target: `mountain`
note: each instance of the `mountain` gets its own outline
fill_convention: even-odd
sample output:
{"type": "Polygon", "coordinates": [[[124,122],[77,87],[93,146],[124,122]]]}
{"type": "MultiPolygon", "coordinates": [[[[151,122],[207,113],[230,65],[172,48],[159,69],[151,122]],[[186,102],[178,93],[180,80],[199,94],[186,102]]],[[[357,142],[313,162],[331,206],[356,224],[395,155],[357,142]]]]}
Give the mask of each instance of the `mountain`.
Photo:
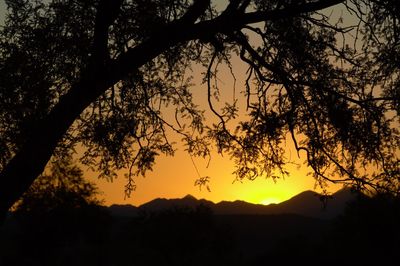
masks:
{"type": "Polygon", "coordinates": [[[203,199],[198,200],[194,196],[190,195],[186,195],[186,196],[180,199],[172,199],[158,198],[156,199],[139,206],[139,209],[143,211],[154,212],[162,211],[165,210],[178,207],[179,208],[187,207],[191,208],[195,208],[197,206],[201,204],[208,206],[210,206],[214,205],[214,203],[210,201],[203,199]]]}
{"type": "Polygon", "coordinates": [[[139,211],[138,212],[138,208],[129,204],[122,205],[116,204],[114,204],[107,208],[110,213],[112,216],[125,217],[130,217],[137,216],[139,211]]]}
{"type": "Polygon", "coordinates": [[[283,202],[271,208],[271,211],[278,214],[281,213],[290,213],[303,215],[303,216],[327,219],[333,218],[342,213],[348,201],[354,200],[354,196],[349,189],[342,189],[330,196],[325,203],[322,200],[322,196],[316,192],[310,191],[306,191],[299,194],[286,201],[283,202]]]}
{"type": "Polygon", "coordinates": [[[111,214],[121,216],[136,216],[140,211],[151,212],[158,212],[174,208],[194,208],[201,204],[210,207],[215,215],[266,215],[293,214],[322,219],[331,219],[343,212],[347,202],[354,198],[349,189],[342,189],[330,196],[325,205],[321,200],[321,195],[312,191],[305,191],[281,203],[268,205],[254,204],[239,200],[231,202],[227,201],[223,201],[216,204],[210,201],[203,199],[197,199],[190,194],[180,199],[170,199],[160,198],[153,200],[138,207],[127,205],[113,205],[109,207],[111,214]]]}
{"type": "Polygon", "coordinates": [[[325,219],[329,219],[337,216],[344,210],[346,203],[354,198],[349,189],[342,189],[335,193],[327,199],[325,206],[321,200],[321,195],[312,191],[305,191],[293,197],[288,200],[278,204],[263,205],[257,204],[253,204],[241,201],[227,202],[224,201],[216,204],[212,208],[216,214],[256,214],[260,215],[283,214],[296,214],[304,216],[325,219]]]}

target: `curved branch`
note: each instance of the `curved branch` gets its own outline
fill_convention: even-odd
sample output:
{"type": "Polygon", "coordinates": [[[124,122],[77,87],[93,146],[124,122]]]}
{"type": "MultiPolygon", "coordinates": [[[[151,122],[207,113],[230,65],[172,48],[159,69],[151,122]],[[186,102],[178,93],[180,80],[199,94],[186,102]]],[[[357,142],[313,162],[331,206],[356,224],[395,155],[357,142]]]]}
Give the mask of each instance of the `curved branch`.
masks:
{"type": "Polygon", "coordinates": [[[335,5],[345,1],[333,0],[324,0],[298,5],[294,5],[283,9],[245,13],[234,13],[228,16],[221,16],[206,21],[192,24],[187,21],[196,21],[204,7],[206,0],[197,0],[191,10],[197,9],[195,13],[185,15],[180,19],[161,28],[154,33],[142,43],[122,54],[116,59],[104,62],[106,51],[105,47],[108,36],[108,28],[116,17],[113,12],[118,10],[122,0],[102,0],[101,3],[105,6],[99,7],[97,19],[97,30],[94,42],[95,61],[105,63],[99,64],[89,62],[80,79],[76,84],[72,84],[71,88],[59,101],[46,117],[42,120],[31,130],[30,135],[19,151],[9,162],[0,174],[1,185],[0,190],[0,221],[4,217],[7,211],[43,170],[58,144],[73,123],[88,106],[113,85],[137,69],[153,59],[171,47],[195,39],[203,40],[218,33],[225,33],[240,29],[247,24],[289,17],[318,10],[335,5]],[[102,21],[101,13],[105,10],[109,11],[106,20],[102,21]],[[201,4],[201,8],[194,7],[201,4]]]}
{"type": "Polygon", "coordinates": [[[345,0],[321,0],[313,2],[298,4],[292,4],[289,6],[281,9],[275,10],[258,11],[245,14],[239,19],[241,23],[245,24],[249,24],[256,23],[269,20],[275,20],[290,17],[294,17],[304,13],[307,13],[316,11],[331,7],[338,4],[346,2],[345,0]]]}

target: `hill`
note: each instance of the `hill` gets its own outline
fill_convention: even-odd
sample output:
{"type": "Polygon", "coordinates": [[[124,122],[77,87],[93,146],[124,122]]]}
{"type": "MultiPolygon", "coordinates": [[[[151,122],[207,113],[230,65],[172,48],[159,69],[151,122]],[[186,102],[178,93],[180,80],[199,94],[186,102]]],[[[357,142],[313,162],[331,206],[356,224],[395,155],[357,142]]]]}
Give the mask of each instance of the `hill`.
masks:
{"type": "Polygon", "coordinates": [[[138,207],[130,205],[113,205],[108,208],[113,216],[124,216],[128,217],[137,216],[139,212],[158,212],[174,208],[194,208],[200,205],[208,206],[216,215],[261,215],[294,214],[309,217],[323,219],[330,219],[335,217],[343,211],[347,202],[354,198],[349,189],[342,189],[335,193],[327,199],[326,205],[321,200],[321,195],[312,191],[305,191],[281,203],[268,205],[254,204],[239,200],[231,202],[227,201],[216,203],[203,199],[197,199],[190,194],[180,199],[173,199],[157,198],[138,207]]]}

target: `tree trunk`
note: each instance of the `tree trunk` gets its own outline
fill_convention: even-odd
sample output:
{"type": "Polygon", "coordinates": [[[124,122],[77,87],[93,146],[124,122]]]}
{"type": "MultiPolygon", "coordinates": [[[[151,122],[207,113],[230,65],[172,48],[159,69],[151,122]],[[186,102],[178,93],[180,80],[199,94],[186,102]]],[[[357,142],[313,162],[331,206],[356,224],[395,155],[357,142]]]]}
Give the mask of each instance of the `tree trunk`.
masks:
{"type": "Polygon", "coordinates": [[[27,140],[17,153],[3,170],[0,175],[0,217],[4,219],[8,210],[29,187],[32,183],[43,171],[46,165],[53,153],[58,143],[62,138],[65,133],[75,120],[89,104],[97,98],[99,94],[106,90],[109,84],[104,80],[98,80],[94,83],[94,78],[88,78],[75,85],[66,95],[61,98],[59,102],[49,114],[31,130],[31,134],[27,140]]]}
{"type": "Polygon", "coordinates": [[[124,54],[114,61],[110,62],[107,66],[93,66],[93,68],[87,71],[81,81],[73,86],[67,94],[60,98],[59,102],[47,116],[32,129],[31,134],[25,143],[0,174],[0,224],[3,223],[9,209],[22,195],[29,187],[32,183],[43,171],[59,142],[72,124],[87,107],[109,88],[127,75],[153,59],[170,47],[188,38],[175,25],[151,38],[124,54]]]}
{"type": "MultiPolygon", "coordinates": [[[[245,14],[236,14],[234,22],[230,16],[222,16],[203,22],[193,24],[207,7],[208,0],[197,0],[192,8],[188,8],[188,14],[181,19],[161,28],[146,41],[136,47],[129,50],[105,66],[99,66],[95,64],[88,70],[79,83],[75,84],[67,94],[60,98],[59,102],[48,115],[31,130],[31,135],[0,174],[0,225],[4,220],[8,210],[22,195],[43,171],[54,150],[63,136],[75,120],[92,102],[114,84],[125,77],[169,48],[179,43],[195,39],[207,40],[217,32],[231,32],[248,23],[253,23],[261,21],[278,19],[283,17],[292,16],[305,12],[319,10],[344,1],[342,0],[323,0],[281,10],[262,11],[245,14]]],[[[107,38],[105,34],[101,35],[107,38]]]]}

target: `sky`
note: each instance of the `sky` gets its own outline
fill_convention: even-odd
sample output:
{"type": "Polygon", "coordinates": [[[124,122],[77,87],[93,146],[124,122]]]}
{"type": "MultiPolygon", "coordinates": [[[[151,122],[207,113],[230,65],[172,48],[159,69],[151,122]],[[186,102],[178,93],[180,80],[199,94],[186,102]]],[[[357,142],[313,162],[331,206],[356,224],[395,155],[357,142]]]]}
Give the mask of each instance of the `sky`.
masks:
{"type": "MultiPolygon", "coordinates": [[[[321,193],[320,187],[316,186],[313,177],[306,174],[312,170],[304,164],[306,157],[301,152],[299,158],[290,137],[286,141],[286,150],[288,159],[296,164],[287,165],[287,169],[290,173],[288,177],[280,179],[275,182],[271,179],[261,176],[252,181],[246,180],[234,182],[235,178],[234,172],[235,166],[228,155],[222,156],[214,151],[211,155],[211,160],[189,156],[185,151],[178,138],[171,140],[177,142],[175,157],[158,156],[153,171],[147,173],[145,177],[135,177],[136,190],[132,193],[130,198],[125,198],[124,187],[126,180],[124,176],[125,171],[118,172],[118,178],[112,182],[102,179],[98,179],[96,173],[87,173],[89,180],[95,182],[103,193],[106,205],[115,204],[132,204],[137,206],[157,198],[181,198],[189,194],[199,199],[203,198],[215,202],[240,200],[258,204],[268,204],[282,202],[306,190],[314,190],[321,193]],[[195,181],[201,176],[210,176],[210,191],[203,187],[195,186],[195,181]]],[[[207,88],[205,84],[201,84],[200,72],[205,71],[194,66],[193,71],[195,85],[192,89],[195,102],[206,110],[205,116],[209,123],[217,119],[207,108],[207,88]]],[[[236,80],[236,88],[235,97],[243,109],[245,105],[245,98],[240,91],[243,87],[246,68],[239,58],[233,58],[233,69],[236,80]]],[[[224,101],[232,99],[232,92],[233,80],[228,69],[223,67],[220,70],[219,83],[221,87],[220,103],[214,102],[215,106],[222,105],[224,101]]],[[[331,185],[328,190],[333,193],[342,187],[336,185],[331,185]]],[[[174,119],[170,118],[172,124],[174,119]]]]}
{"type": "MultiPolygon", "coordinates": [[[[210,191],[204,188],[201,189],[194,184],[198,176],[190,157],[182,149],[177,151],[175,157],[159,157],[153,170],[144,177],[136,177],[135,180],[137,187],[129,199],[125,199],[124,194],[124,186],[126,181],[123,176],[123,171],[112,183],[106,180],[97,178],[95,173],[87,173],[88,179],[96,183],[103,194],[100,198],[104,198],[107,205],[114,204],[128,204],[139,205],[156,198],[180,198],[190,193],[197,198],[204,198],[216,202],[241,200],[254,203],[263,204],[277,203],[286,200],[299,193],[306,190],[314,190],[314,181],[312,177],[306,175],[307,171],[306,166],[299,169],[295,166],[289,166],[290,176],[283,180],[279,180],[275,183],[270,179],[264,177],[260,177],[253,181],[245,180],[242,182],[234,182],[234,176],[232,173],[234,170],[234,164],[226,157],[222,157],[217,154],[213,154],[213,158],[207,168],[207,160],[194,158],[194,161],[199,171],[201,176],[210,176],[210,191]]],[[[338,187],[331,187],[332,192],[338,189],[338,187]]]]}
{"type": "MultiPolygon", "coordinates": [[[[263,204],[278,203],[286,200],[305,190],[318,190],[312,177],[306,175],[310,170],[303,164],[305,157],[298,158],[292,144],[288,142],[286,147],[289,157],[303,166],[290,165],[286,168],[291,174],[285,179],[281,179],[275,182],[262,176],[253,181],[233,182],[235,178],[232,173],[235,169],[228,156],[222,156],[214,152],[211,160],[199,158],[192,158],[185,152],[183,147],[178,145],[176,153],[174,157],[159,156],[154,169],[144,177],[136,177],[135,182],[137,186],[136,190],[132,193],[130,198],[126,198],[124,192],[124,186],[126,182],[123,171],[117,173],[119,177],[112,182],[97,178],[97,173],[86,170],[85,166],[81,167],[85,172],[85,177],[96,184],[99,188],[101,193],[100,198],[104,199],[105,205],[118,204],[132,204],[136,206],[157,198],[180,198],[190,194],[198,198],[204,198],[216,202],[241,200],[254,203],[263,204]],[[199,176],[210,176],[209,190],[193,185],[199,176]]],[[[194,94],[201,105],[205,103],[206,87],[198,84],[194,89],[199,92],[194,94]]],[[[238,62],[236,66],[238,87],[240,88],[240,81],[243,77],[244,69],[238,62]]],[[[222,86],[231,87],[232,78],[221,79],[222,86]]],[[[2,23],[4,11],[4,0],[0,0],[0,22],[2,23]]],[[[334,192],[341,187],[331,186],[329,191],[334,192]]],[[[240,98],[239,91],[236,97],[240,98]]]]}
{"type": "MultiPolygon", "coordinates": [[[[124,189],[126,182],[123,171],[119,173],[118,178],[111,183],[106,180],[98,180],[96,173],[89,173],[87,177],[95,182],[103,193],[106,204],[132,204],[137,206],[157,198],[181,198],[189,194],[199,199],[203,198],[215,202],[240,200],[258,204],[268,204],[282,202],[306,190],[322,191],[319,186],[315,186],[315,179],[307,174],[312,170],[305,165],[305,154],[297,155],[292,141],[288,139],[286,145],[287,157],[296,163],[288,165],[289,177],[279,179],[276,183],[271,179],[261,176],[252,181],[234,182],[235,178],[233,172],[236,168],[228,155],[221,156],[215,152],[211,154],[211,160],[199,158],[192,158],[184,151],[184,147],[178,145],[176,153],[174,157],[159,156],[156,160],[156,164],[152,172],[148,172],[145,177],[135,177],[136,189],[129,198],[125,198],[124,189]],[[210,176],[210,190],[193,185],[200,176],[210,176]]],[[[243,96],[240,92],[244,85],[246,66],[238,59],[233,59],[233,70],[235,74],[237,88],[235,97],[239,100],[239,105],[245,105],[243,96]]],[[[194,101],[207,110],[207,102],[206,85],[201,85],[199,74],[203,71],[194,67],[194,81],[197,85],[193,88],[194,94],[194,101]]],[[[232,91],[233,81],[229,69],[223,67],[220,71],[219,84],[222,88],[221,99],[232,99],[232,91]],[[229,93],[224,94],[225,88],[229,93]]],[[[341,186],[332,184],[326,189],[331,193],[340,190],[341,186]]],[[[207,119],[216,119],[210,112],[206,113],[207,119]]],[[[334,16],[339,16],[340,12],[330,14],[334,16]]],[[[214,102],[215,106],[219,104],[214,102]]]]}

